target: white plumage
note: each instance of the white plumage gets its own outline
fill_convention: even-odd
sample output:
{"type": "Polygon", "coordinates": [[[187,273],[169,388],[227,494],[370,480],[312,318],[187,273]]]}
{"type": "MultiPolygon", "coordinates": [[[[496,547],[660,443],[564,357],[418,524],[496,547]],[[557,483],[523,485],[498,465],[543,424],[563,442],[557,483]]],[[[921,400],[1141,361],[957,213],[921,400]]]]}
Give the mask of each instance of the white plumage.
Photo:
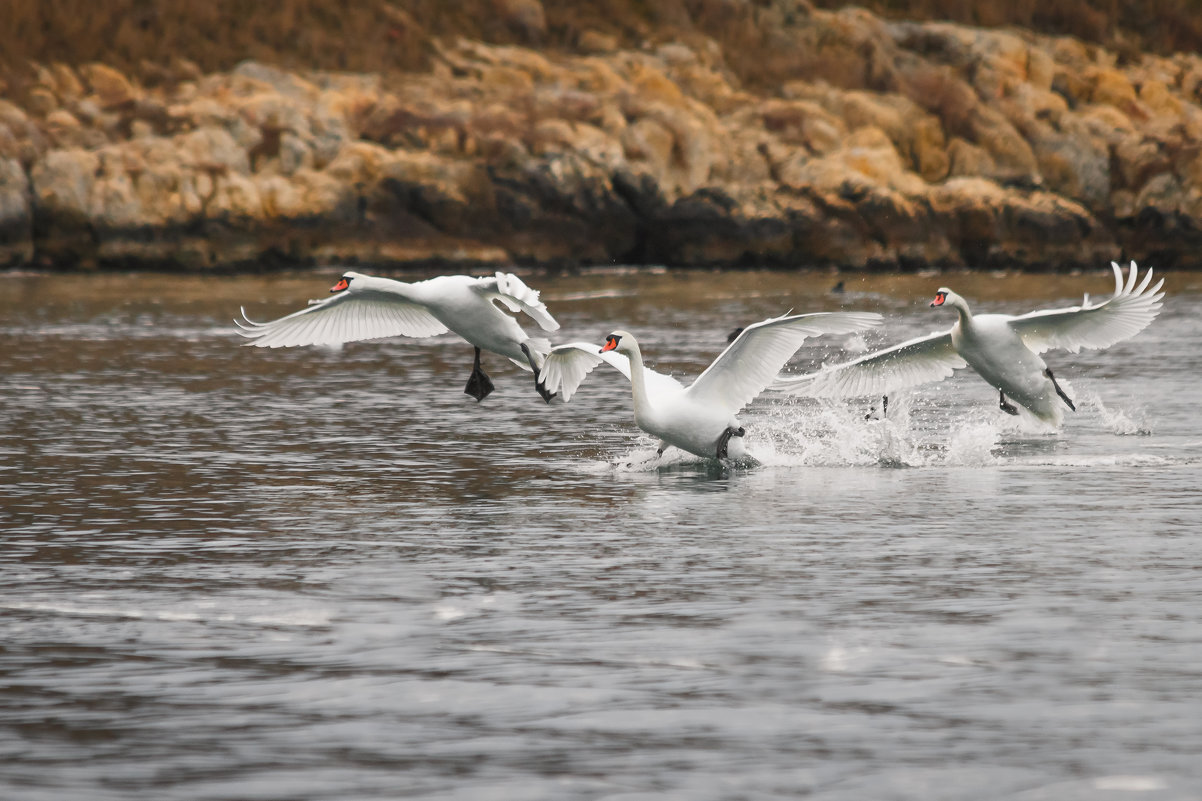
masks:
{"type": "Polygon", "coordinates": [[[333,344],[397,336],[430,337],[451,331],[476,347],[475,369],[465,391],[480,400],[492,391],[492,382],[479,366],[481,349],[507,357],[522,368],[536,372],[536,386],[548,401],[537,375],[550,346],[548,339],[528,337],[515,319],[495,305],[499,302],[512,312],[525,312],[546,331],[556,331],[559,326],[539,298],[539,294],[515,275],[499,272],[490,277],[442,276],[418,282],[410,283],[349,271],[331,290],[332,296],[277,320],[261,323],[250,320],[242,309],[243,321],[235,320],[241,334],[258,347],[288,347],[333,344]]]}
{"type": "Polygon", "coordinates": [[[880,324],[881,316],[875,313],[839,312],[776,317],[748,326],[687,389],[673,378],[645,367],[636,337],[622,330],[608,335],[604,348],[588,343],[576,342],[554,347],[544,363],[542,377],[548,390],[561,392],[565,401],[570,399],[589,372],[603,360],[631,380],[635,422],[641,429],[660,439],[660,453],[670,444],[701,457],[740,458],[746,452],[742,440],[744,429],[735,415],[761,392],[808,337],[824,334],[843,334],[880,324]]]}
{"type": "Polygon", "coordinates": [[[816,397],[850,397],[881,395],[949,377],[956,368],[971,367],[1000,392],[1002,410],[1015,411],[1005,398],[1013,400],[1044,421],[1057,425],[1062,421],[1063,404],[1076,408],[1059,387],[1040,354],[1054,348],[1076,353],[1083,348],[1102,349],[1138,334],[1154,320],[1161,308],[1163,279],[1150,286],[1153,272],[1149,269],[1137,286],[1138,268],[1133,260],[1125,283],[1120,266],[1112,262],[1116,287],[1110,299],[1091,306],[1087,294],[1081,306],[1031,312],[1020,316],[993,314],[973,315],[966,301],[948,288],[940,288],[931,307],[949,306],[958,312],[958,320],[950,330],[920,337],[805,376],[780,376],[771,388],[792,394],[816,397]]]}

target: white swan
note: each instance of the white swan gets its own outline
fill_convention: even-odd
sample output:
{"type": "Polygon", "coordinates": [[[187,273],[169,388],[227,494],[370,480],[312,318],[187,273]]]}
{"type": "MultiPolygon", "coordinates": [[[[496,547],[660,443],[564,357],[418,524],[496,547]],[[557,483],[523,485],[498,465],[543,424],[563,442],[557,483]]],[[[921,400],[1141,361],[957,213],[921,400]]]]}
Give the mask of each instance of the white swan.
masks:
{"type": "Polygon", "coordinates": [[[554,347],[544,363],[542,376],[548,390],[559,391],[567,402],[588,373],[603,360],[631,380],[635,423],[639,428],[660,439],[659,454],[671,445],[701,457],[740,458],[746,453],[742,438],[746,432],[735,415],[761,393],[808,336],[848,333],[879,324],[882,318],[877,313],[836,312],[798,315],[773,318],[748,326],[687,389],[678,380],[645,367],[636,337],[625,331],[615,331],[607,336],[603,347],[581,341],[554,347]]]}
{"type": "Polygon", "coordinates": [[[528,337],[515,319],[496,306],[497,300],[512,312],[524,312],[548,332],[560,327],[539,299],[539,292],[528,287],[516,275],[498,272],[493,277],[441,276],[413,283],[372,276],[347,271],[331,289],[332,296],[279,319],[261,323],[251,321],[242,308],[243,321],[235,320],[241,334],[258,347],[285,347],[332,344],[396,336],[429,337],[452,331],[475,347],[474,367],[464,392],[480,401],[495,389],[492,382],[480,365],[482,349],[507,357],[519,366],[534,372],[536,389],[548,403],[552,397],[540,380],[541,363],[550,349],[549,340],[528,337]]]}
{"type": "Polygon", "coordinates": [[[771,388],[792,394],[816,397],[853,397],[884,394],[909,387],[945,379],[956,369],[969,366],[999,392],[999,408],[1013,415],[1019,412],[1007,397],[1044,421],[1058,426],[1062,420],[1062,403],[1075,411],[1075,404],[1061,388],[1039,354],[1056,347],[1075,353],[1083,348],[1102,349],[1135,335],[1148,326],[1161,310],[1163,278],[1149,288],[1153,270],[1149,270],[1137,287],[1138,268],[1133,260],[1125,285],[1120,267],[1114,262],[1115,290],[1112,297],[1092,307],[1086,294],[1082,306],[1037,311],[1018,316],[999,314],[973,315],[965,299],[943,286],[929,306],[955,308],[959,318],[949,331],[932,333],[818,372],[797,376],[780,376],[771,388]]]}

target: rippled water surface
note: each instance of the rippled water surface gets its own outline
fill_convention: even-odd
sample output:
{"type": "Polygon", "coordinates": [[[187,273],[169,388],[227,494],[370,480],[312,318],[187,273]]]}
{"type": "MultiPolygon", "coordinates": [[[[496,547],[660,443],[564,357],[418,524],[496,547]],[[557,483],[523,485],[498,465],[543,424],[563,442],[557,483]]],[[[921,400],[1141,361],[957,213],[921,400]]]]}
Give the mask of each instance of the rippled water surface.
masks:
{"type": "MultiPolygon", "coordinates": [[[[452,337],[355,343],[340,349],[245,349],[229,322],[242,304],[256,320],[282,315],[327,292],[337,271],[273,277],[5,276],[0,291],[0,798],[7,799],[732,799],[1196,799],[1202,796],[1202,527],[1198,376],[1202,373],[1202,278],[1174,273],[1162,316],[1139,336],[1103,352],[1051,353],[1048,360],[1080,408],[1054,433],[1002,415],[994,392],[970,372],[891,400],[888,418],[865,420],[871,401],[827,404],[762,395],[743,416],[758,466],[733,467],[670,455],[661,461],[633,425],[628,385],[599,368],[570,404],[544,405],[516,367],[486,358],[498,390],[481,405],[462,394],[472,350],[452,337]]],[[[731,327],[785,312],[854,308],[884,312],[888,325],[863,339],[811,340],[795,367],[951,325],[925,304],[946,283],[987,310],[1020,311],[1109,294],[1109,273],[1052,277],[1009,275],[844,276],[848,292],[832,295],[833,274],[611,272],[529,277],[564,326],[556,338],[597,340],[617,326],[636,331],[652,364],[681,376],[695,376],[721,349],[731,327]]]]}

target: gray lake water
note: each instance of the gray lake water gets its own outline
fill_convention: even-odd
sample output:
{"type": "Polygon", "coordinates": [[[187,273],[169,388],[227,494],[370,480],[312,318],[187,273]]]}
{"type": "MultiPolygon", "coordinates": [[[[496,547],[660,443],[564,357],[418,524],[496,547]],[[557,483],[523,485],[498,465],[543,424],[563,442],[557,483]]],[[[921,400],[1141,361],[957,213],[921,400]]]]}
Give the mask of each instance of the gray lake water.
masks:
{"type": "MultiPolygon", "coordinates": [[[[755,468],[653,454],[654,443],[634,429],[628,385],[602,366],[569,404],[544,405],[515,366],[485,358],[498,390],[481,405],[462,394],[472,350],[452,337],[347,344],[342,350],[242,348],[230,322],[241,304],[254,319],[274,318],[325,295],[338,270],[267,277],[3,276],[0,298],[0,799],[176,799],[515,799],[1192,799],[1202,798],[1202,444],[1198,393],[1202,362],[1202,275],[1170,274],[1164,312],[1145,332],[1106,351],[1048,355],[1079,409],[1052,433],[1000,413],[995,392],[970,372],[891,400],[887,419],[865,419],[870,401],[831,404],[762,395],[744,415],[755,468]]],[[[889,323],[869,336],[810,341],[795,367],[950,326],[951,317],[926,308],[935,288],[947,283],[982,309],[1019,312],[1110,294],[1109,268],[1083,276],[605,272],[529,277],[564,327],[557,339],[597,340],[617,326],[636,332],[652,365],[691,378],[721,350],[731,328],[785,311],[880,310],[889,323]]]]}

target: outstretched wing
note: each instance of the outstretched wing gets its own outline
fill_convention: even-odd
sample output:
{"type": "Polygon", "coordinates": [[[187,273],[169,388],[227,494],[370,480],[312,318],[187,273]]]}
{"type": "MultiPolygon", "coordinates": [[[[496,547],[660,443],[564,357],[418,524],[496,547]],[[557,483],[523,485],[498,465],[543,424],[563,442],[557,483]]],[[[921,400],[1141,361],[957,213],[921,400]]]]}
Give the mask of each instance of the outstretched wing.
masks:
{"type": "MultiPolygon", "coordinates": [[[[574,342],[553,347],[544,362],[539,377],[548,392],[559,392],[565,402],[569,401],[579,386],[597,365],[604,362],[615,368],[629,380],[631,376],[630,360],[624,355],[613,351],[599,352],[601,346],[585,342],[574,342]]],[[[649,394],[658,394],[683,391],[683,387],[676,379],[644,367],[644,378],[649,394]]]]}
{"type": "Polygon", "coordinates": [[[1040,353],[1056,348],[1075,353],[1084,348],[1101,349],[1136,335],[1152,322],[1161,310],[1164,294],[1161,290],[1164,279],[1149,287],[1154,272],[1150,268],[1137,287],[1138,267],[1132,260],[1125,284],[1119,264],[1112,262],[1115,279],[1115,293],[1104,302],[1090,307],[1087,295],[1082,306],[1034,312],[1011,318],[1008,322],[1031,350],[1040,353]]]}
{"type": "Polygon", "coordinates": [[[342,292],[279,319],[261,323],[250,320],[242,308],[243,321],[234,321],[243,337],[253,340],[245,344],[261,347],[288,347],[312,345],[325,345],[396,336],[427,337],[446,333],[448,329],[422,306],[392,294],[373,291],[342,292]]]}
{"type": "Polygon", "coordinates": [[[862,312],[826,312],[772,318],[747,326],[687,390],[688,396],[701,402],[720,406],[735,414],[773,382],[779,372],[807,338],[824,334],[844,334],[879,325],[882,319],[879,314],[862,312]]]}
{"type": "Polygon", "coordinates": [[[541,328],[547,331],[559,330],[559,323],[554,319],[540,299],[540,293],[526,285],[522,280],[512,273],[497,272],[493,278],[480,278],[477,287],[499,300],[513,313],[524,312],[537,322],[541,328]]]}
{"type": "Polygon", "coordinates": [[[926,383],[940,381],[952,375],[953,370],[967,366],[954,348],[949,331],[915,338],[886,349],[868,354],[848,362],[824,368],[816,372],[795,376],[779,376],[771,388],[788,394],[830,398],[857,397],[885,394],[926,383]]]}

